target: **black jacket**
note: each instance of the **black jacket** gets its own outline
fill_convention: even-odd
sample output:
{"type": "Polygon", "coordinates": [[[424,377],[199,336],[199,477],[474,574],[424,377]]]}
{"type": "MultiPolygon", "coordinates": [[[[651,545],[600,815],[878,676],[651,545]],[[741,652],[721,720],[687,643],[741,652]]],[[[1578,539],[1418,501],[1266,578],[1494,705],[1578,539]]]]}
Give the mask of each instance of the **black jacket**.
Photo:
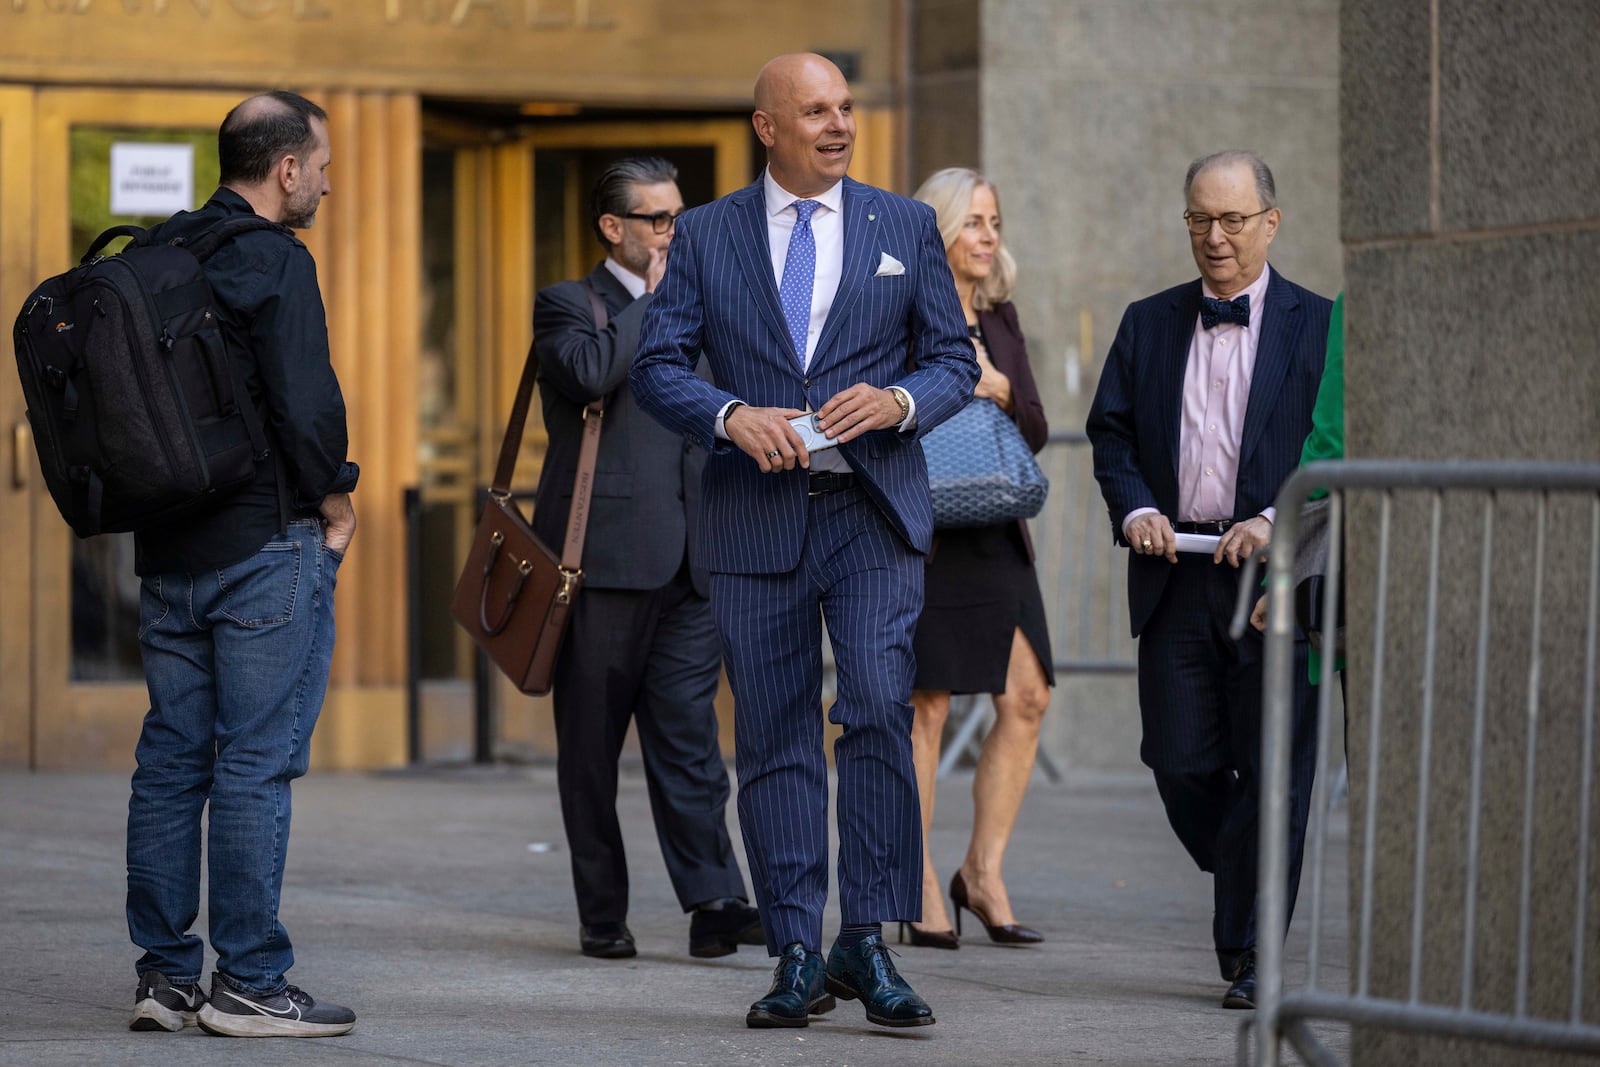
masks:
{"type": "MultiPolygon", "coordinates": [[[[354,490],[360,471],[346,459],[348,441],[344,401],[330,361],[325,313],[312,257],[302,242],[271,230],[243,234],[218,250],[204,266],[222,315],[230,352],[266,425],[270,442],[285,474],[290,516],[314,516],[324,495],[354,490]]],[[[278,484],[272,459],[258,464],[255,481],[225,499],[213,510],[136,534],[136,570],[141,576],[227,566],[252,556],[280,530],[278,484]]],[[[157,241],[200,231],[212,222],[253,210],[243,196],[221,187],[199,211],[179,214],[154,229],[157,241]]]]}
{"type": "Polygon", "coordinates": [[[700,481],[706,455],[647,416],[637,407],[628,379],[649,294],[635,300],[602,263],[587,276],[609,310],[607,330],[598,332],[583,282],[567,280],[537,293],[534,314],[534,355],[539,361],[538,381],[549,444],[539,484],[533,525],[537,533],[558,555],[564,541],[581,438],[585,404],[598,397],[607,398],[582,563],[586,585],[598,588],[649,590],[667,585],[688,557],[695,589],[706,596],[709,581],[693,556],[693,526],[698,521],[700,481]]]}

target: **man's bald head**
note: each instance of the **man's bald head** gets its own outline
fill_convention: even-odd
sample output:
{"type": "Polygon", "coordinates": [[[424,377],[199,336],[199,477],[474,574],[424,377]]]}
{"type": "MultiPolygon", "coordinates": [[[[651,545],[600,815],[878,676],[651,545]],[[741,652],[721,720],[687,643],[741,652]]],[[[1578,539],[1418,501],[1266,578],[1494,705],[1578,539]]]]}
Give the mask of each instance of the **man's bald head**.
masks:
{"type": "Polygon", "coordinates": [[[826,191],[843,178],[851,160],[856,130],[850,86],[836,65],[824,57],[813,53],[796,53],[776,57],[763,66],[755,82],[753,124],[756,134],[768,151],[769,172],[781,187],[797,197],[812,197],[826,191]]]}
{"type": "Polygon", "coordinates": [[[326,123],[327,113],[316,104],[292,92],[279,90],[250,97],[233,108],[225,118],[219,130],[218,143],[220,180],[223,185],[252,185],[264,180],[278,161],[285,155],[307,152],[317,141],[313,122],[326,123]]]}
{"type": "Polygon", "coordinates": [[[792,95],[798,87],[814,80],[836,80],[843,85],[846,79],[835,64],[823,56],[813,53],[793,53],[776,57],[766,63],[758,74],[753,94],[755,110],[769,112],[786,97],[792,95]]]}

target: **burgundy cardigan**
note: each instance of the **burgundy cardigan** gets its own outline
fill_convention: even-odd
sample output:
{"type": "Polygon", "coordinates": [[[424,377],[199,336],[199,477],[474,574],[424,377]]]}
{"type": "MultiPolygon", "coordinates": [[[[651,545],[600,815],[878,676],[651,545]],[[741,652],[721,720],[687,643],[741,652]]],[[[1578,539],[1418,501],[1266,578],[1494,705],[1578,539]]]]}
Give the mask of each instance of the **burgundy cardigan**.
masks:
{"type": "MultiPolygon", "coordinates": [[[[1049,431],[1044,409],[1030,365],[1023,334],[1020,328],[1014,304],[1005,302],[992,309],[978,311],[979,324],[989,356],[998,370],[1009,378],[1013,392],[1013,409],[1010,415],[1024,439],[1036,455],[1047,443],[1049,431]]],[[[1034,551],[1026,520],[1018,519],[1017,526],[1030,561],[1034,559],[1034,551]]]]}

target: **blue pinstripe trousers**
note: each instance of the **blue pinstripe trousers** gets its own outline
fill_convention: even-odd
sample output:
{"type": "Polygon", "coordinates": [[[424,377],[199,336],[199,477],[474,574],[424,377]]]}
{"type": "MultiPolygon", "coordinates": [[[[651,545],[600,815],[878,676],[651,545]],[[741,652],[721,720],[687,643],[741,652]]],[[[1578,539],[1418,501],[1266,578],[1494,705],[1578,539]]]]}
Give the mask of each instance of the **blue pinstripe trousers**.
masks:
{"type": "Polygon", "coordinates": [[[713,574],[711,593],[735,704],[738,807],[753,885],[771,956],[796,940],[813,952],[822,950],[822,915],[828,888],[827,766],[823,748],[821,624],[825,619],[837,667],[838,696],[828,718],[845,729],[834,750],[838,781],[839,887],[841,918],[848,923],[918,919],[921,911],[921,851],[920,810],[911,750],[912,632],[923,602],[923,560],[895,532],[861,488],[810,498],[805,546],[798,567],[783,574],[713,574]]]}

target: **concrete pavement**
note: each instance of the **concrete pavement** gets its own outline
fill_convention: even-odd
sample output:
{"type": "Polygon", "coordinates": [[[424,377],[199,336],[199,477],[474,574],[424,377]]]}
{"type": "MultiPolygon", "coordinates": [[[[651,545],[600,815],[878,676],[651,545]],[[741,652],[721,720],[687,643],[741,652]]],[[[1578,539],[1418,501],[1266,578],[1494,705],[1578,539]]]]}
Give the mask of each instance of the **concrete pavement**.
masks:
{"type": "MultiPolygon", "coordinates": [[[[281,916],[298,949],[291,979],[318,997],[350,1005],[360,1018],[352,1035],[335,1039],[250,1041],[126,1030],[135,977],[123,916],[126,774],[0,774],[0,1064],[425,1064],[452,1065],[573,1064],[1219,1064],[1231,1062],[1243,1013],[1224,1011],[1209,938],[1210,883],[1181,852],[1145,774],[1075,775],[1055,787],[1035,778],[1008,853],[1007,878],[1017,916],[1049,937],[1042,947],[1008,948],[989,944],[969,918],[960,952],[900,948],[899,967],[936,1010],[937,1026],[898,1032],[867,1024],[858,1003],[845,1003],[803,1031],[748,1031],[743,1012],[769,985],[771,962],[759,948],[709,962],[687,957],[687,919],[675,904],[655,842],[643,777],[636,764],[625,768],[621,798],[632,872],[631,925],[642,952],[634,961],[596,961],[581,957],[552,767],[444,769],[370,774],[314,774],[295,785],[295,820],[281,916]]],[[[961,860],[971,819],[970,776],[943,781],[931,847],[946,877],[961,860]]],[[[1291,959],[1304,959],[1303,922],[1290,938],[1291,959]]],[[[1331,869],[1342,872],[1345,835],[1339,826],[1331,869]]],[[[1334,878],[1329,903],[1343,908],[1343,882],[1334,878]]]]}

